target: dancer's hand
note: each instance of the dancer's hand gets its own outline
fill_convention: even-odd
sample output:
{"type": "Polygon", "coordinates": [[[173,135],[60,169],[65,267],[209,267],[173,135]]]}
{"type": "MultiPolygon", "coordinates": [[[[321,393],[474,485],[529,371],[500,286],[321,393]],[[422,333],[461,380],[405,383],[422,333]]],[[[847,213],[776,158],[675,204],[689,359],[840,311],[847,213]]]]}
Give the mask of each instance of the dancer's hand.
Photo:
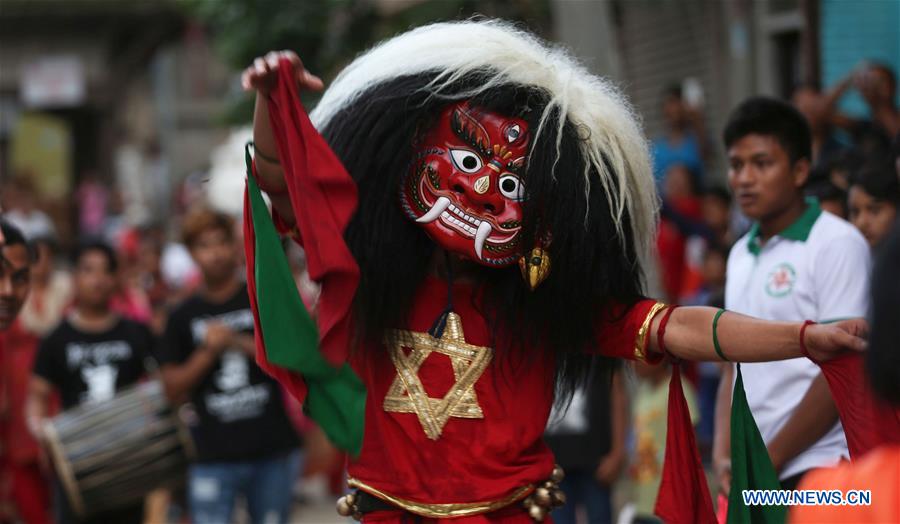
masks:
{"type": "Polygon", "coordinates": [[[256,90],[264,95],[268,95],[275,86],[277,79],[277,74],[281,59],[287,59],[292,66],[300,88],[318,91],[323,90],[324,84],[322,80],[305,69],[301,60],[295,52],[287,51],[273,51],[268,53],[263,57],[257,57],[252,64],[243,71],[241,79],[243,90],[248,91],[256,90]]]}
{"type": "Polygon", "coordinates": [[[269,117],[268,99],[277,82],[280,67],[289,66],[291,75],[297,82],[297,89],[322,90],[324,86],[322,80],[305,69],[301,60],[297,54],[291,51],[268,52],[264,57],[258,57],[242,74],[242,85],[245,91],[257,91],[254,112],[253,132],[255,171],[259,187],[269,195],[273,208],[288,226],[293,226],[295,222],[294,212],[287,189],[286,175],[280,162],[279,151],[269,117]]]}
{"type": "Polygon", "coordinates": [[[866,339],[868,335],[868,323],[863,319],[851,319],[835,323],[827,324],[816,324],[808,326],[804,334],[804,340],[808,353],[813,360],[823,362],[838,356],[847,351],[863,351],[866,347],[866,339]]]}

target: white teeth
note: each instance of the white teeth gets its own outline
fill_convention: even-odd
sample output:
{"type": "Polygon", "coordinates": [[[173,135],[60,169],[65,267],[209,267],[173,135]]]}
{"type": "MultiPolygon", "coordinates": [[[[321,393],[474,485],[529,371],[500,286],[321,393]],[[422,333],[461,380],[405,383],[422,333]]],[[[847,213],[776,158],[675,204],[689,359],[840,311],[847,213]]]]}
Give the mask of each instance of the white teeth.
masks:
{"type": "Polygon", "coordinates": [[[473,224],[477,226],[482,222],[476,218],[469,215],[454,205],[448,206],[449,211],[457,216],[461,219],[473,224]]]}
{"type": "Polygon", "coordinates": [[[480,259],[481,256],[481,249],[485,240],[492,230],[490,224],[468,215],[456,206],[452,205],[447,197],[439,197],[430,210],[424,215],[415,221],[419,223],[429,223],[439,217],[446,223],[451,224],[457,227],[471,235],[476,237],[476,251],[480,259]],[[478,238],[479,234],[482,238],[479,242],[478,238]]]}
{"type": "Polygon", "coordinates": [[[492,227],[489,222],[483,221],[478,225],[475,237],[474,246],[476,254],[479,259],[483,259],[482,254],[484,243],[488,236],[492,231],[492,227]]]}
{"type": "Polygon", "coordinates": [[[432,207],[427,213],[416,220],[417,223],[430,223],[439,217],[450,205],[452,208],[449,198],[443,196],[438,198],[434,205],[432,207]]]}

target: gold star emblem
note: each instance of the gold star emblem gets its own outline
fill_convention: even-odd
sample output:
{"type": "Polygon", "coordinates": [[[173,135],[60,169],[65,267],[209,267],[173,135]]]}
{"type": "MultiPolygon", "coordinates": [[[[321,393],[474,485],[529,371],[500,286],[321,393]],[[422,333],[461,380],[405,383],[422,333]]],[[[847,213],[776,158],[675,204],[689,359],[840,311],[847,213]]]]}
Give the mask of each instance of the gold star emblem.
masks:
{"type": "Polygon", "coordinates": [[[396,376],[384,400],[383,409],[388,412],[415,413],[429,439],[437,440],[450,417],[465,418],[483,418],[483,413],[477,401],[474,385],[483,373],[492,358],[492,348],[473,345],[466,343],[459,315],[451,312],[447,317],[446,326],[441,337],[437,339],[428,334],[395,329],[384,339],[397,372],[396,376]],[[443,398],[429,398],[418,375],[419,368],[432,353],[438,353],[450,357],[455,379],[455,383],[443,398]],[[403,348],[410,349],[408,354],[403,348]]]}

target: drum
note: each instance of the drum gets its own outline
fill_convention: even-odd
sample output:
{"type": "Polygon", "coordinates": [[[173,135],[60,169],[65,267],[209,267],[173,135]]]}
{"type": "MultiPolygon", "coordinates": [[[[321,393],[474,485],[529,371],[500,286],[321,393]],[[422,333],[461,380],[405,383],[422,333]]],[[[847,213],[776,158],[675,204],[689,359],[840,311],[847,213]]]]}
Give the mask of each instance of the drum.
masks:
{"type": "Polygon", "coordinates": [[[120,391],[109,401],[86,404],[62,413],[48,422],[45,428],[49,447],[58,476],[74,511],[82,517],[139,504],[147,493],[158,487],[184,483],[189,460],[195,455],[190,434],[170,407],[160,382],[155,380],[142,383],[120,391]]]}

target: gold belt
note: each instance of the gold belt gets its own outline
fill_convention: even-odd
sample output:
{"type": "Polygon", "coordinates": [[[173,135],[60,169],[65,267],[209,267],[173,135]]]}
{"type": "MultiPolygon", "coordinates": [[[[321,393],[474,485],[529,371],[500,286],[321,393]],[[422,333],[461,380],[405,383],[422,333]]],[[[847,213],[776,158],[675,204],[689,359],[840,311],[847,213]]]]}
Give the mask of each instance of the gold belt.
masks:
{"type": "Polygon", "coordinates": [[[416,502],[393,496],[351,477],[347,479],[349,487],[358,489],[398,507],[410,513],[430,518],[444,518],[468,516],[492,512],[500,509],[523,499],[535,490],[535,486],[531,484],[518,488],[509,495],[501,499],[496,500],[470,503],[455,503],[433,504],[416,502]]]}

